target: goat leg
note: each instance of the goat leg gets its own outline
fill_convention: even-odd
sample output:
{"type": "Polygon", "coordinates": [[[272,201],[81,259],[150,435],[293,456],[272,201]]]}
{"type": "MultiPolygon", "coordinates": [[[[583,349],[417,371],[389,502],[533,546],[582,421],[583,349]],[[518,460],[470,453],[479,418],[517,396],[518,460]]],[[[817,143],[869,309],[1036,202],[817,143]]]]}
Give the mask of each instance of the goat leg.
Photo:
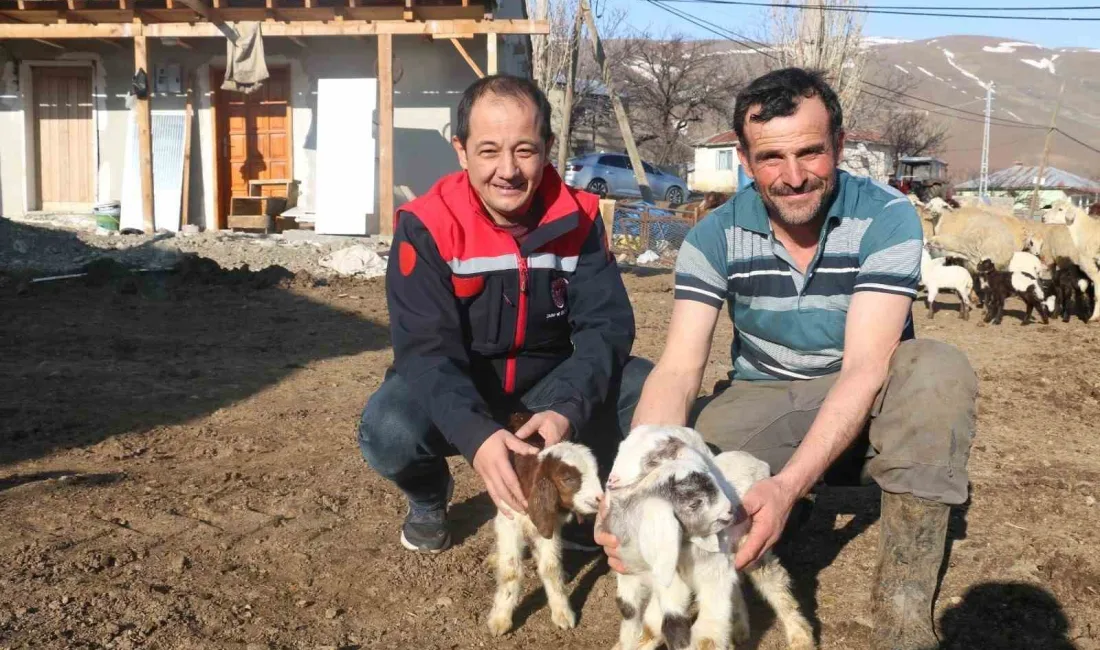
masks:
{"type": "Polygon", "coordinates": [[[544,587],[549,607],[551,611],[551,620],[558,627],[562,629],[572,629],[575,625],[575,615],[570,605],[565,589],[561,559],[561,542],[559,533],[555,531],[554,535],[549,539],[537,536],[533,545],[533,549],[537,562],[538,574],[544,587]]]}
{"type": "Polygon", "coordinates": [[[502,636],[512,627],[512,617],[519,600],[522,580],[522,554],[524,546],[524,535],[519,522],[509,519],[499,512],[494,521],[497,544],[496,560],[497,576],[497,589],[487,623],[490,633],[494,636],[502,636]]]}
{"type": "Polygon", "coordinates": [[[696,590],[695,597],[698,607],[698,613],[695,623],[691,626],[690,647],[696,649],[727,650],[732,633],[731,621],[736,620],[742,622],[743,630],[739,632],[747,639],[747,616],[736,616],[734,610],[734,591],[740,592],[737,575],[726,554],[708,554],[709,558],[697,554],[692,566],[692,581],[696,590]]]}
{"type": "Polygon", "coordinates": [[[643,579],[639,576],[623,574],[616,574],[617,592],[616,602],[623,619],[620,625],[619,640],[615,650],[636,650],[654,639],[655,634],[643,624],[643,615],[652,597],[643,579]]]}
{"type": "Polygon", "coordinates": [[[791,582],[789,574],[773,553],[769,552],[747,573],[754,586],[774,610],[783,628],[789,650],[811,650],[816,647],[811,626],[801,612],[791,590],[791,582]]]}
{"type": "Polygon", "coordinates": [[[690,588],[677,572],[670,585],[656,585],[654,594],[663,615],[661,630],[668,650],[682,650],[689,647],[691,642],[691,619],[688,614],[688,610],[692,597],[690,588]]]}

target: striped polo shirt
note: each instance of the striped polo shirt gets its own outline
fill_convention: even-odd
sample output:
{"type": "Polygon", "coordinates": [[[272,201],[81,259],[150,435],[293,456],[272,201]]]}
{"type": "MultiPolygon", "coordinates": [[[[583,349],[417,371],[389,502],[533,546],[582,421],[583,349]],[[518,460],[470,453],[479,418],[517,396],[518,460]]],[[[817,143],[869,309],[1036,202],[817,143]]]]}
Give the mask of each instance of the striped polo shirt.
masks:
{"type": "MultiPolygon", "coordinates": [[[[908,199],[892,187],[839,170],[836,194],[822,226],[818,248],[805,274],[799,271],[784,246],[775,239],[763,201],[753,184],[739,192],[733,199],[710,213],[688,233],[677,259],[675,298],[698,301],[719,308],[727,301],[735,332],[731,353],[734,366],[731,377],[736,380],[773,380],[808,379],[836,373],[841,365],[848,306],[855,291],[874,291],[916,297],[923,239],[918,215],[908,199]]],[[[902,340],[914,337],[911,318],[906,324],[902,340]]]]}

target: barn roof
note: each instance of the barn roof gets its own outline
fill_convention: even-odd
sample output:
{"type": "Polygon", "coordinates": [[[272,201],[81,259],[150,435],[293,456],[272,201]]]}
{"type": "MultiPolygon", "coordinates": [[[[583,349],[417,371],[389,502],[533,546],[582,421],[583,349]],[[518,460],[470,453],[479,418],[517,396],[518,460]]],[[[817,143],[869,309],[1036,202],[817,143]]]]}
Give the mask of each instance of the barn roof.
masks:
{"type": "MultiPolygon", "coordinates": [[[[989,174],[988,190],[1033,190],[1039,172],[1038,167],[1019,164],[989,174]]],[[[1054,189],[1074,191],[1086,193],[1100,193],[1100,183],[1057,168],[1048,166],[1044,171],[1041,189],[1054,189]]],[[[980,182],[976,179],[955,185],[955,190],[977,190],[980,182]]]]}

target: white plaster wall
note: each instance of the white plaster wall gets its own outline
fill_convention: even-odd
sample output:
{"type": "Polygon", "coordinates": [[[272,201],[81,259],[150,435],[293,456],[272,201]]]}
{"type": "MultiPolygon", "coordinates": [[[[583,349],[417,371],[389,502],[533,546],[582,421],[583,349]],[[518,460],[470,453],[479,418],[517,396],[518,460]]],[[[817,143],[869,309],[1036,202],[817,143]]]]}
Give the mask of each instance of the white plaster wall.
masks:
{"type": "MultiPolygon", "coordinates": [[[[19,67],[3,54],[10,50],[18,60],[79,59],[93,61],[96,67],[95,100],[99,142],[97,201],[120,199],[126,134],[130,113],[125,103],[133,72],[132,45],[121,40],[122,48],[84,40],[66,42],[67,52],[26,41],[7,41],[0,53],[0,214],[23,214],[27,205],[27,179],[25,123],[19,67]]],[[[394,36],[394,158],[395,204],[427,191],[439,177],[459,168],[450,140],[460,93],[477,78],[448,40],[435,41],[423,36],[394,36]]],[[[264,39],[268,66],[289,65],[291,74],[293,162],[295,178],[300,181],[299,205],[310,211],[314,205],[316,146],[316,80],[325,77],[377,77],[376,38],[306,38],[304,49],[285,39],[264,39]]],[[[217,151],[211,107],[213,95],[209,70],[225,65],[225,43],[219,39],[193,39],[190,50],[150,40],[149,63],[180,63],[185,79],[190,74],[196,88],[189,195],[189,222],[212,228],[216,207],[215,180],[217,151]]],[[[524,37],[501,37],[497,50],[500,72],[529,74],[528,39],[524,37]]],[[[485,36],[462,40],[465,48],[484,70],[488,58],[485,36]]],[[[152,109],[183,108],[184,94],[153,94],[152,109]]],[[[501,17],[522,17],[522,2],[507,0],[496,14],[501,17]]],[[[370,232],[377,232],[377,214],[368,223],[370,232]]],[[[369,118],[377,125],[377,114],[372,112],[369,118]]],[[[363,181],[377,183],[377,177],[363,181]]]]}

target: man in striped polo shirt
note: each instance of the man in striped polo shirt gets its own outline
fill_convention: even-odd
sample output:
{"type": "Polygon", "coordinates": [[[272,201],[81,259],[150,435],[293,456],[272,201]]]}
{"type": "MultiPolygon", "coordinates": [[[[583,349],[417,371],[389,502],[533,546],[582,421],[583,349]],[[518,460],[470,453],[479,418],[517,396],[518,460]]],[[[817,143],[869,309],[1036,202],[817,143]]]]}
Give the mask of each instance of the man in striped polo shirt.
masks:
{"type": "MultiPolygon", "coordinates": [[[[771,464],[773,477],[754,486],[742,501],[752,526],[734,561],[739,568],[751,563],[778,540],[793,506],[820,480],[851,473],[882,487],[882,529],[873,592],[873,648],[894,650],[936,647],[931,608],[944,549],[949,508],[968,499],[967,461],[973,432],[977,386],[975,375],[963,353],[942,342],[914,339],[911,312],[919,276],[923,232],[910,201],[890,187],[838,170],[844,137],[839,99],[819,74],[795,68],[772,72],[753,81],[737,98],[734,117],[741,161],[754,183],[705,218],[689,234],[678,255],[674,309],[664,353],[645,385],[633,424],[694,424],[712,444],[724,450],[745,450],[771,464]],[[729,386],[695,405],[722,305],[727,305],[735,328],[729,386]]],[[[616,542],[600,537],[617,569],[616,542]]]]}

